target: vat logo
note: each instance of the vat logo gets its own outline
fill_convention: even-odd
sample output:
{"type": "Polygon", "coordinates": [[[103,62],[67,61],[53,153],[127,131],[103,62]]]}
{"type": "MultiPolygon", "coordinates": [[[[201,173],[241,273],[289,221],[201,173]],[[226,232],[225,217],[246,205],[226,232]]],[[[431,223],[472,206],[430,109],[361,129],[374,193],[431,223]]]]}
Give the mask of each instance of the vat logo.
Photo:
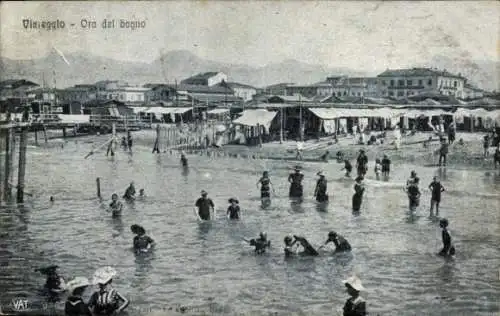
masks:
{"type": "Polygon", "coordinates": [[[24,298],[14,298],[13,300],[12,298],[11,304],[14,311],[18,312],[22,312],[29,311],[30,309],[30,305],[29,300],[28,300],[24,298]]]}

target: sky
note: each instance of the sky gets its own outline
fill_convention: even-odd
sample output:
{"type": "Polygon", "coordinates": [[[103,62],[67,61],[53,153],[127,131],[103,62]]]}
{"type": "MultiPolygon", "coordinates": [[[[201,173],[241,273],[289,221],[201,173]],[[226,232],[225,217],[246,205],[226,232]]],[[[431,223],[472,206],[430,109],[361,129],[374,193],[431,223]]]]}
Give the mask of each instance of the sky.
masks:
{"type": "Polygon", "coordinates": [[[230,63],[260,66],[292,59],[312,64],[368,70],[410,66],[427,61],[436,55],[457,56],[473,60],[497,60],[500,50],[499,31],[500,3],[484,1],[464,2],[339,2],[335,1],[307,2],[303,1],[235,2],[225,1],[109,2],[0,2],[0,56],[14,59],[30,59],[44,57],[55,48],[64,53],[80,51],[121,60],[151,62],[163,53],[173,50],[188,50],[202,58],[230,63]],[[48,30],[24,29],[23,19],[42,21],[65,21],[65,29],[48,30]],[[118,28],[119,19],[145,21],[145,27],[134,30],[118,28]],[[103,19],[116,19],[116,29],[102,29],[103,19]],[[96,21],[96,29],[86,29],[81,26],[81,19],[96,21]]]}

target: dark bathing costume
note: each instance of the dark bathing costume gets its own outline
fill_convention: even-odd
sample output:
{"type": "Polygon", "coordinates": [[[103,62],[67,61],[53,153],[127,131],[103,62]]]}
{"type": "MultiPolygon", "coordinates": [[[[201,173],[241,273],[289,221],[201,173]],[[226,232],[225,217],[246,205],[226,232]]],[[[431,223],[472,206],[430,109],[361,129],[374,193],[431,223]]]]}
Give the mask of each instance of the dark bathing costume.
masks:
{"type": "Polygon", "coordinates": [[[359,211],[361,207],[364,190],[365,190],[362,184],[356,183],[354,186],[355,193],[354,194],[352,197],[352,205],[353,211],[359,211]]]}
{"type": "Polygon", "coordinates": [[[232,219],[239,219],[240,208],[239,205],[230,205],[228,208],[227,213],[229,214],[229,218],[232,219]]]}
{"type": "Polygon", "coordinates": [[[327,181],[324,177],[317,180],[317,188],[316,201],[319,202],[327,202],[329,198],[328,199],[327,190],[327,181]]]}
{"type": "Polygon", "coordinates": [[[438,204],[440,203],[442,190],[444,189],[440,182],[433,182],[428,186],[430,187],[432,191],[432,195],[431,200],[436,202],[438,204]]]}
{"type": "Polygon", "coordinates": [[[290,185],[289,196],[293,198],[301,198],[303,195],[303,189],[302,182],[304,175],[300,173],[293,173],[289,175],[289,179],[293,180],[292,181],[290,185]]]}
{"type": "Polygon", "coordinates": [[[202,197],[197,200],[195,205],[198,209],[198,214],[202,220],[210,220],[210,207],[214,208],[214,204],[213,202],[210,198],[202,197]]]}
{"type": "Polygon", "coordinates": [[[270,178],[268,177],[263,177],[260,179],[261,187],[261,198],[269,198],[270,196],[270,178]]]}
{"type": "Polygon", "coordinates": [[[139,251],[145,249],[147,249],[148,245],[152,244],[155,241],[148,236],[144,234],[143,235],[139,235],[135,236],[133,240],[134,250],[139,251]]]}

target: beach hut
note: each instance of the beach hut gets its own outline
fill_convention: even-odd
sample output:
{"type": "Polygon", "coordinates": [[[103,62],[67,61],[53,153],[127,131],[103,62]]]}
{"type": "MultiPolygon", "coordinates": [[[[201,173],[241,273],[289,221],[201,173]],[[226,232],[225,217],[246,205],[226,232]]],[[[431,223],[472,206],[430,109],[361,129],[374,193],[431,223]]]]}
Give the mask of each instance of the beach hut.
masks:
{"type": "Polygon", "coordinates": [[[240,127],[240,131],[244,134],[247,141],[247,144],[252,145],[260,144],[271,139],[270,135],[274,132],[275,133],[280,127],[277,118],[277,111],[269,111],[265,109],[249,109],[243,111],[240,116],[232,121],[233,124],[240,127]]]}

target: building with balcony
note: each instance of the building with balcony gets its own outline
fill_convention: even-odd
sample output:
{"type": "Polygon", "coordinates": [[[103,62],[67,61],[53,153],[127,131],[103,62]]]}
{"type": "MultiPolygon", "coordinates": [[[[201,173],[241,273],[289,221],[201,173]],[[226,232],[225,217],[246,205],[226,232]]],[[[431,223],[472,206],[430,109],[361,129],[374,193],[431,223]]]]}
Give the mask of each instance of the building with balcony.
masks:
{"type": "Polygon", "coordinates": [[[329,77],[329,82],[334,82],[333,87],[333,91],[332,95],[338,97],[379,97],[378,83],[378,79],[370,77],[329,77]]]}
{"type": "Polygon", "coordinates": [[[460,98],[463,96],[463,92],[466,80],[461,74],[455,75],[445,70],[441,70],[428,68],[412,68],[408,69],[387,70],[377,76],[379,80],[379,86],[380,96],[393,98],[402,99],[421,94],[433,93],[460,98]]]}

